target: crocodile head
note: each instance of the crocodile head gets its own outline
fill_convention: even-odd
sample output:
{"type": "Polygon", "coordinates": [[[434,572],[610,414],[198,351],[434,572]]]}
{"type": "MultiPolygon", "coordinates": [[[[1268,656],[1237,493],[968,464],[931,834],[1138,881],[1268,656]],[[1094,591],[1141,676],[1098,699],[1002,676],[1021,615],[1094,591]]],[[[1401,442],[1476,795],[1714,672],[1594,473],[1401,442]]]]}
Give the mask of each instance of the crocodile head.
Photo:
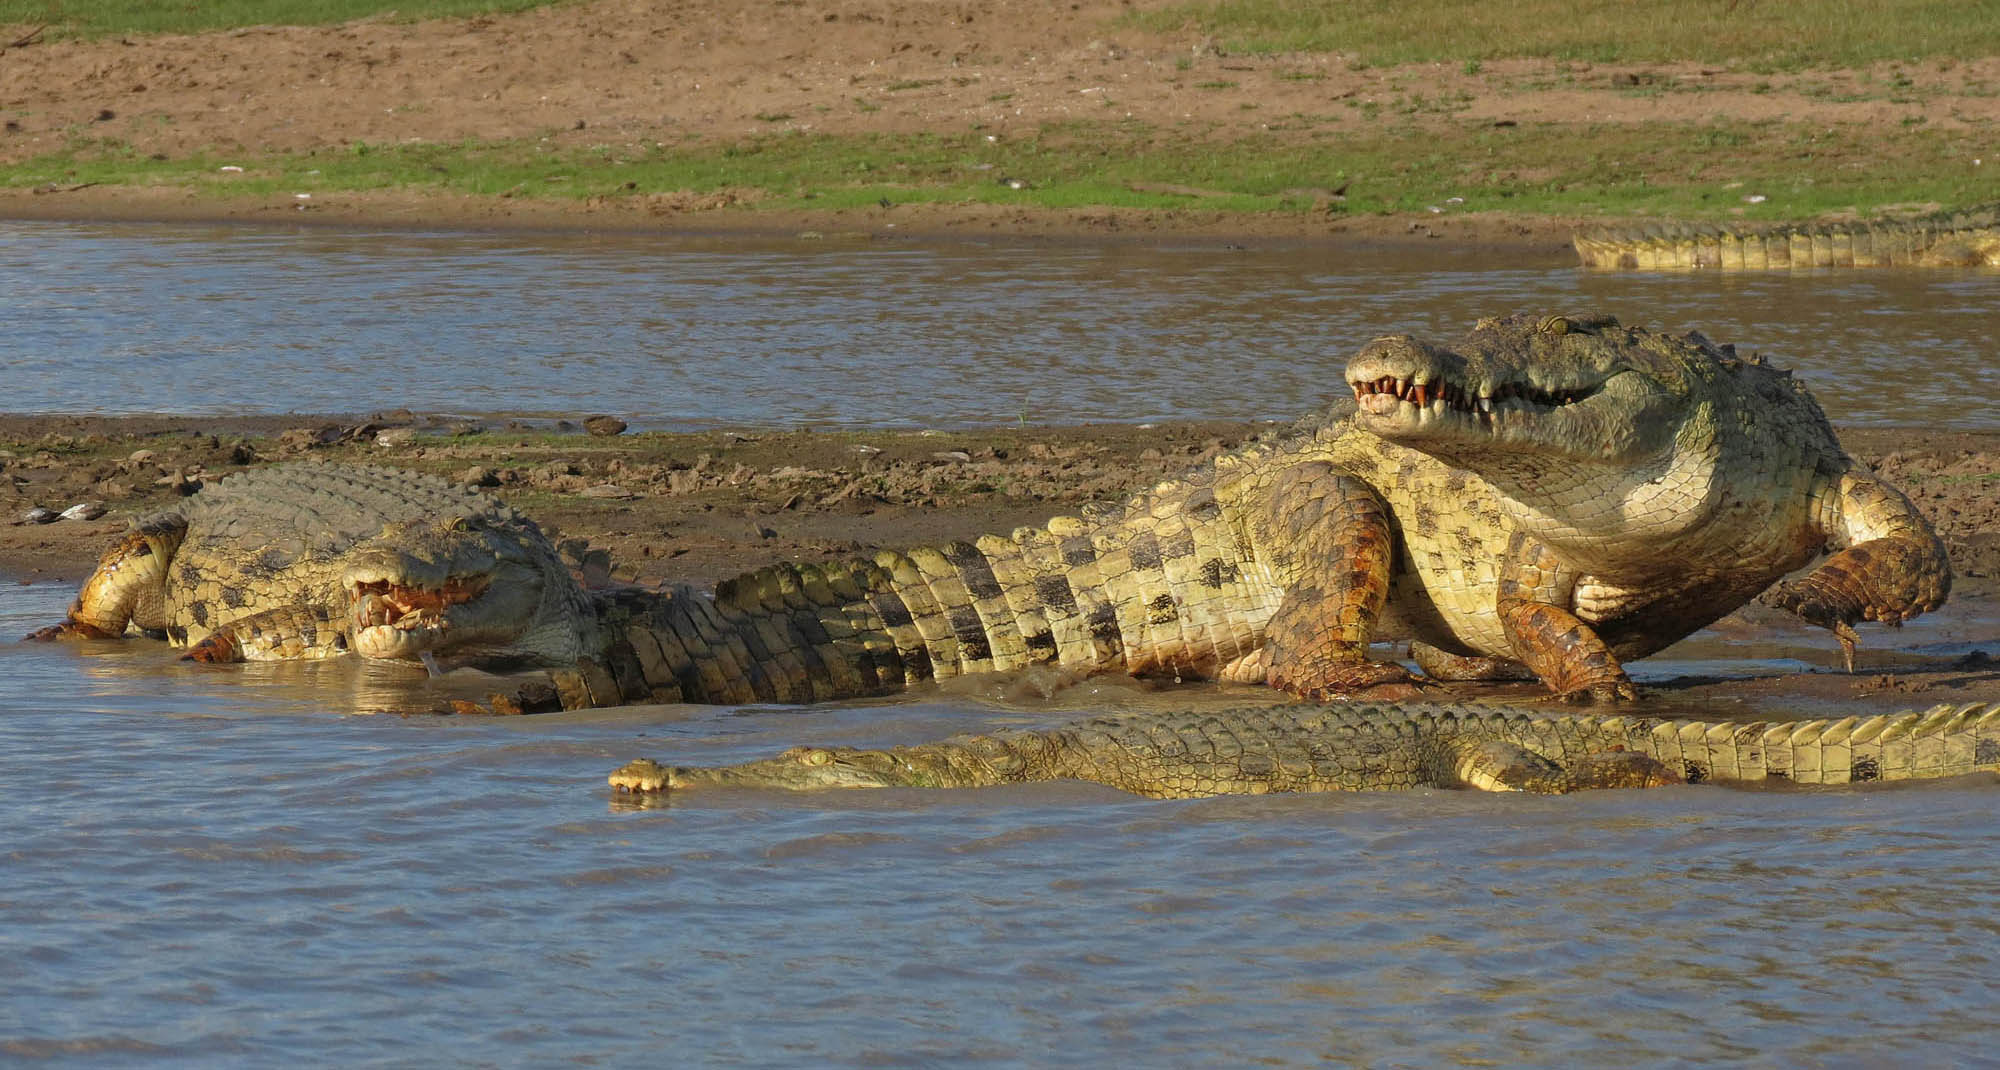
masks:
{"type": "MultiPolygon", "coordinates": [[[[1450,348],[1399,335],[1375,339],[1349,363],[1347,374],[1359,407],[1354,424],[1392,442],[1428,454],[1489,481],[1530,525],[1543,535],[1597,538],[1642,524],[1655,534],[1706,517],[1719,484],[1719,410],[1747,388],[1723,382],[1745,363],[1696,335],[1676,336],[1623,328],[1611,317],[1513,317],[1483,321],[1450,348]]],[[[1790,419],[1773,408],[1769,420],[1790,419]]]]}
{"type": "Polygon", "coordinates": [[[648,759],[635,760],[611,774],[610,785],[623,792],[654,793],[697,787],[736,787],[769,790],[805,790],[907,786],[951,786],[931,781],[890,751],[802,746],[790,749],[775,757],[724,767],[665,766],[648,759]]]}
{"type": "Polygon", "coordinates": [[[426,655],[559,662],[575,657],[580,622],[575,618],[576,585],[539,532],[515,522],[495,523],[477,514],[387,524],[378,535],[358,543],[343,556],[340,583],[347,596],[351,649],[365,657],[411,660],[426,655]]]}

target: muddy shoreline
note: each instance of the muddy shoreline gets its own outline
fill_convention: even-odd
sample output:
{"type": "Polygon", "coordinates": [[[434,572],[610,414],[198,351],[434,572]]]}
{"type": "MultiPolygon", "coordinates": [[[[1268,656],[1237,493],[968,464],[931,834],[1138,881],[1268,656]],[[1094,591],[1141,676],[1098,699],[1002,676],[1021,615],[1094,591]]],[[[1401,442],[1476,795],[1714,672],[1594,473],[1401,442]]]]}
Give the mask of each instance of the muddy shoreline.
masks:
{"type": "MultiPolygon", "coordinates": [[[[1126,495],[1286,425],[1223,421],[923,432],[712,431],[592,434],[580,413],[574,420],[533,422],[394,412],[349,417],[289,415],[224,417],[0,415],[0,578],[22,584],[77,584],[128,521],[242,468],[305,459],[377,463],[424,470],[488,488],[564,538],[582,538],[610,553],[614,578],[635,583],[708,582],[776,560],[816,561],[1009,529],[1126,495]],[[105,510],[94,519],[30,523],[24,513],[95,503],[105,510]]],[[[1889,710],[1947,702],[2000,701],[2000,642],[1940,657],[1896,649],[1897,634],[1865,624],[1860,671],[1775,674],[1744,679],[1679,679],[1647,688],[1649,706],[1664,711],[1769,715],[1774,710],[1889,710]]],[[[1908,492],[1944,536],[1957,574],[1952,603],[1981,628],[2000,589],[2000,433],[1869,427],[1841,430],[1848,451],[1908,492]]],[[[1776,612],[1752,604],[1717,624],[1723,634],[1796,644],[1829,670],[1838,664],[1831,639],[1776,612]]],[[[1542,697],[1531,687],[1492,685],[1452,691],[1452,697],[1529,701],[1542,697]]]]}
{"type": "Polygon", "coordinates": [[[755,209],[659,213],[642,200],[572,200],[476,197],[421,190],[386,190],[318,194],[309,204],[287,197],[246,197],[183,189],[107,186],[53,192],[0,188],[0,219],[36,222],[319,227],[389,231],[589,234],[667,234],[695,238],[881,243],[992,240],[1053,243],[1239,245],[1333,248],[1355,252],[1410,251],[1486,262],[1576,264],[1570,236],[1587,219],[1489,211],[1449,216],[1394,214],[1312,218],[1296,214],[1122,208],[1054,209],[978,204],[916,203],[842,210],[755,209]]]}

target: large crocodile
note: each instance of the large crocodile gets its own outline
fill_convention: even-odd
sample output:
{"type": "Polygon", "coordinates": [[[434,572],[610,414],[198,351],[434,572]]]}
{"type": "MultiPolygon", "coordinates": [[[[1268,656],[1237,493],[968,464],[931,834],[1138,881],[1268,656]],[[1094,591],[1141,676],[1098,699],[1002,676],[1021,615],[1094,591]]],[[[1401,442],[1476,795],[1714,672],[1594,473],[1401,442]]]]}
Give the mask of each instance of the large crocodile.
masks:
{"type": "Polygon", "coordinates": [[[1776,224],[1687,224],[1665,223],[1585,228],[1573,235],[1573,244],[1585,268],[1683,270],[1699,269],[1746,270],[1825,267],[2000,266],[2000,203],[1962,211],[1883,221],[1776,224]]]}
{"type": "Polygon", "coordinates": [[[620,792],[655,793],[705,787],[801,790],[870,787],[957,788],[1064,779],[1093,781],[1154,798],[1435,787],[1561,793],[1589,788],[1648,787],[1684,782],[1784,780],[1808,785],[1910,780],[2000,771],[2000,705],[1943,706],[1864,718],[1755,723],[1560,715],[1529,708],[1361,704],[1250,707],[1205,713],[1144,713],[1094,718],[1047,730],[1009,730],[884,749],[798,746],[776,757],[723,767],[666,766],[640,758],[611,773],[609,783],[620,792]]]}
{"type": "Polygon", "coordinates": [[[491,497],[421,473],[362,466],[307,464],[240,472],[203,490],[177,508],[143,517],[105,553],[63,622],[30,635],[31,639],[116,637],[134,629],[189,647],[188,659],[213,662],[321,658],[353,652],[380,659],[447,655],[564,664],[593,651],[594,636],[578,625],[592,617],[592,604],[536,524],[491,497]]]}
{"type": "Polygon", "coordinates": [[[1818,406],[1788,375],[1701,338],[1621,327],[1609,317],[1515,317],[1484,321],[1450,349],[1398,334],[1368,343],[1347,367],[1359,411],[1234,453],[1111,508],[974,540],[825,565],[779,564],[701,589],[578,591],[532,526],[491,501],[412,474],[371,474],[372,498],[328,493],[355,470],[296,468],[233,478],[178,520],[147,523],[104,559],[61,631],[114,634],[128,622],[160,628],[204,658],[309,656],[349,648],[373,656],[494,654],[553,666],[553,693],[565,708],[635,701],[813,701],[884,692],[924,679],[1056,662],[1066,669],[1267,683],[1308,698],[1352,693],[1407,697],[1416,679],[1401,666],[1367,657],[1384,617],[1399,618],[1425,671],[1452,680],[1530,671],[1560,695],[1608,701],[1635,697],[1620,660],[1648,655],[1712,621],[1828,550],[1834,556],[1771,599],[1837,634],[1851,661],[1856,621],[1895,623],[1942,604],[1951,580],[1942,544],[1905,498],[1846,458],[1818,406]],[[505,578],[485,567],[506,558],[505,578]]]}

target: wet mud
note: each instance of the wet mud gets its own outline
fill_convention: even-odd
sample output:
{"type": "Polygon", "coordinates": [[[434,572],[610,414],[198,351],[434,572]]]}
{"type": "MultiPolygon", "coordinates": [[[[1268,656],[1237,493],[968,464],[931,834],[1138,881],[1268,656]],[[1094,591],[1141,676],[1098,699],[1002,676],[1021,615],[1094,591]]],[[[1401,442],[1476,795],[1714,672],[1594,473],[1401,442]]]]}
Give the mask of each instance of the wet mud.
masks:
{"type": "MultiPolygon", "coordinates": [[[[609,555],[602,581],[706,583],[777,560],[817,561],[1010,529],[1100,501],[1111,502],[1284,427],[1227,421],[995,429],[957,432],[627,432],[611,418],[539,422],[435,416],[404,411],[353,417],[276,416],[229,419],[168,417],[0,416],[0,577],[22,584],[77,584],[129,521],[244,467],[308,459],[385,464],[433,472],[491,491],[537,519],[560,539],[582,538],[609,555]],[[68,510],[88,518],[43,520],[68,510]]],[[[1841,431],[1849,452],[1908,493],[1943,535],[1957,576],[1945,631],[1901,633],[1866,624],[1856,673],[1841,672],[1834,640],[1779,611],[1752,604],[1719,621],[1675,661],[1722,668],[1643,679],[1649,712],[1757,717],[1872,711],[2000,699],[2000,615],[1993,610],[2000,568],[2000,433],[1859,427],[1841,431]],[[1775,648],[1810,671],[1732,671],[1726,666],[1744,650],[1775,648]]],[[[1527,701],[1543,699],[1532,685],[1457,686],[1436,696],[1527,701]]]]}

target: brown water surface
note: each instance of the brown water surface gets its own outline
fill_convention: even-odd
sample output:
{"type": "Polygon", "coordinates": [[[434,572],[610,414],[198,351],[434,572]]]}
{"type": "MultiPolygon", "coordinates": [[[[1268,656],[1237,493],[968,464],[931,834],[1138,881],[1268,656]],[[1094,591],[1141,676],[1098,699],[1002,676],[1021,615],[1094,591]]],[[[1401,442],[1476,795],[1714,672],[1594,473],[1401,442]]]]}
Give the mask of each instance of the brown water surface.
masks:
{"type": "Polygon", "coordinates": [[[943,427],[1220,417],[1292,419],[1342,392],[1340,369],[1360,343],[1393,330],[1454,336],[1480,317],[1518,310],[1606,309],[1629,323],[1699,330],[1799,370],[1836,421],[1989,427],[2000,390],[1990,339],[2000,336],[2000,270],[1854,271],[1711,275],[1581,272],[1566,259],[1496,266],[1441,249],[1019,242],[756,241],[624,235],[426,233],[177,225],[10,223],[0,228],[0,320],[10,344],[0,363],[0,405],[14,412],[360,412],[401,407],[442,412],[619,413],[639,427],[768,426],[943,427]]]}

